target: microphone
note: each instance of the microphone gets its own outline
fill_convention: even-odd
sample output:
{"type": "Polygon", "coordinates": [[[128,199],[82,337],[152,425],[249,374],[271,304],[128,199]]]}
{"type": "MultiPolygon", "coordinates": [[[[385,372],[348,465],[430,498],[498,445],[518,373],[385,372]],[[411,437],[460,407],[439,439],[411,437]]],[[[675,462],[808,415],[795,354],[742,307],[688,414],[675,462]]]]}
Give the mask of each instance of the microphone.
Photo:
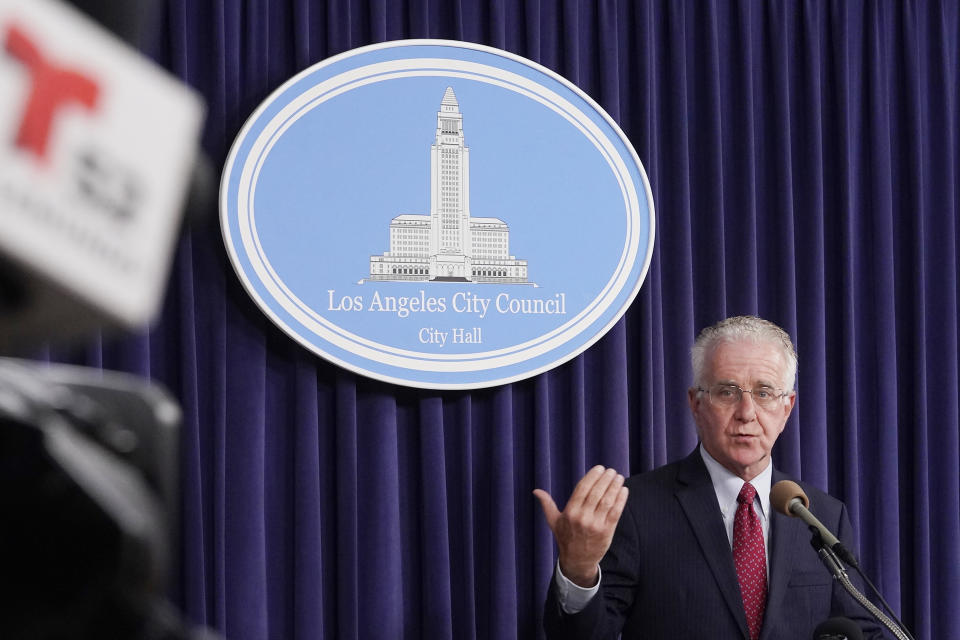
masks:
{"type": "Polygon", "coordinates": [[[210,167],[198,163],[198,146],[205,109],[201,96],[116,36],[138,41],[161,0],[75,0],[77,8],[56,0],[34,0],[0,3],[0,173],[0,354],[30,353],[43,342],[69,342],[100,331],[141,330],[158,314],[186,207],[209,208],[214,190],[210,167]],[[116,35],[88,17],[105,18],[116,35]]]}
{"type": "MultiPolygon", "coordinates": [[[[862,572],[855,557],[809,510],[810,501],[800,486],[795,482],[784,480],[774,484],[770,493],[770,505],[782,514],[800,518],[806,523],[813,534],[811,542],[824,564],[852,597],[856,600],[875,618],[900,640],[912,640],[912,637],[899,620],[895,622],[881,611],[862,594],[856,588],[850,581],[844,569],[840,563],[841,559],[856,570],[870,586],[890,613],[896,618],[892,610],[882,597],[876,588],[862,572]]],[[[863,640],[862,632],[849,618],[835,617],[820,624],[814,631],[814,640],[863,640]]]]}
{"type": "Polygon", "coordinates": [[[798,517],[819,534],[825,546],[830,549],[845,562],[852,567],[858,567],[858,563],[855,557],[809,510],[810,501],[800,486],[794,482],[788,480],[784,480],[774,484],[770,493],[771,506],[776,510],[785,515],[793,517],[798,517]]]}
{"type": "Polygon", "coordinates": [[[848,618],[842,617],[833,617],[819,624],[814,631],[813,640],[863,640],[862,630],[853,621],[848,618]]]}

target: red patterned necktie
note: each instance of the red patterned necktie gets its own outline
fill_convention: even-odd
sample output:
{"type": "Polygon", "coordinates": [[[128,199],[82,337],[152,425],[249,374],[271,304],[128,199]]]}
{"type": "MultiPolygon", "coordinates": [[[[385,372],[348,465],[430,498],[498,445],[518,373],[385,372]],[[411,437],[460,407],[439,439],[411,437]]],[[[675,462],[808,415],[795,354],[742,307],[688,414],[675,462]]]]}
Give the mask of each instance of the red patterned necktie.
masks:
{"type": "Polygon", "coordinates": [[[737,499],[738,505],[734,520],[733,539],[733,558],[738,578],[751,640],[758,640],[764,614],[767,584],[764,538],[761,522],[753,507],[756,490],[749,482],[744,484],[737,499]]]}

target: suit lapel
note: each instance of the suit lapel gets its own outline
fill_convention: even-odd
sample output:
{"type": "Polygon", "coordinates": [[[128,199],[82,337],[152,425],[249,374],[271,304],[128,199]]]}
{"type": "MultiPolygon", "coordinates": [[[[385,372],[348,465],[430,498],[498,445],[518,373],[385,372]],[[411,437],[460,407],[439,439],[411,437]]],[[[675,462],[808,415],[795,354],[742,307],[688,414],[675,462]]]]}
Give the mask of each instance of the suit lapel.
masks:
{"type": "MultiPolygon", "coordinates": [[[[802,537],[806,530],[802,526],[798,526],[798,522],[778,512],[772,512],[770,522],[770,581],[764,620],[774,620],[779,617],[789,578],[792,572],[796,550],[802,548],[802,537]]],[[[788,477],[774,468],[772,482],[775,483],[788,477]]],[[[767,638],[767,626],[765,623],[761,633],[761,639],[767,638]]]]}
{"type": "Polygon", "coordinates": [[[749,637],[747,624],[742,599],[730,548],[713,485],[698,448],[683,461],[677,476],[678,487],[676,495],[693,530],[722,594],[744,637],[749,637]]]}

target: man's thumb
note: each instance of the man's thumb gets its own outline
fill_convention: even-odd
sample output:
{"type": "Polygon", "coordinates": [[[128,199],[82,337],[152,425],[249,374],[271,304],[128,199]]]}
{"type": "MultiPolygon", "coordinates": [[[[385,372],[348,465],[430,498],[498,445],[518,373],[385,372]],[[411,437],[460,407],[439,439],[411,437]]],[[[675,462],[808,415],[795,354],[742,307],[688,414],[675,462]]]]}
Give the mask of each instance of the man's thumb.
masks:
{"type": "Polygon", "coordinates": [[[553,530],[555,523],[559,517],[560,513],[552,497],[545,491],[541,489],[536,489],[532,492],[539,500],[544,513],[545,518],[549,527],[553,530]]]}

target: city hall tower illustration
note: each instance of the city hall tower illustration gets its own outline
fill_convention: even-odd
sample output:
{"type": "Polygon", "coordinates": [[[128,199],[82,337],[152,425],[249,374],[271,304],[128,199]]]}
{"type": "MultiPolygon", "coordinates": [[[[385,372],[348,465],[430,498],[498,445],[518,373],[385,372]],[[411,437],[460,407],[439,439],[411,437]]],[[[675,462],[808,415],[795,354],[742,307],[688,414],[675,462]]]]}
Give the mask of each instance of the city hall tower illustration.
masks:
{"type": "Polygon", "coordinates": [[[420,281],[530,284],[527,279],[527,262],[509,255],[509,227],[503,220],[493,217],[471,217],[470,212],[469,148],[465,144],[462,115],[453,87],[446,87],[437,116],[435,140],[430,149],[430,215],[408,214],[397,215],[390,223],[390,250],[383,254],[370,256],[370,281],[420,281]]]}

